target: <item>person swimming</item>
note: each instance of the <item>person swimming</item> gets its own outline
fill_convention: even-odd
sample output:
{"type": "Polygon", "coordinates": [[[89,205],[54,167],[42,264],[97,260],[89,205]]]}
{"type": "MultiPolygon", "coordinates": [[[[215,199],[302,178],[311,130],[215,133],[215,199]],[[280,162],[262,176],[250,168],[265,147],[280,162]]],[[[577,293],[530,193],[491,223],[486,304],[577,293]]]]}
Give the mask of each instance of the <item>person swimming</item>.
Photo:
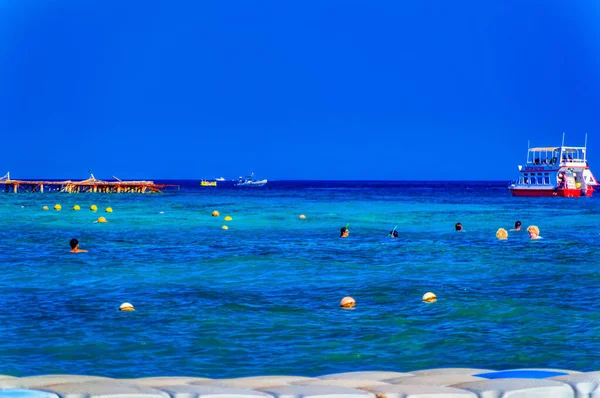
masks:
{"type": "Polygon", "coordinates": [[[349,235],[349,228],[345,227],[342,227],[340,230],[340,237],[343,238],[347,238],[349,235]]]}
{"type": "Polygon", "coordinates": [[[515,228],[511,231],[520,231],[521,229],[521,221],[516,221],[514,227],[515,228]]]}
{"type": "Polygon", "coordinates": [[[69,252],[74,253],[89,252],[86,250],[79,249],[79,244],[77,239],[73,238],[70,242],[71,251],[69,252]]]}
{"type": "Polygon", "coordinates": [[[458,231],[463,231],[463,228],[461,223],[456,223],[455,226],[455,230],[458,231]]]}
{"type": "Polygon", "coordinates": [[[502,240],[506,240],[508,237],[508,232],[503,228],[499,228],[496,233],[496,235],[497,239],[502,240]]]}
{"type": "Polygon", "coordinates": [[[532,225],[527,228],[531,240],[542,239],[541,235],[540,237],[539,235],[540,231],[538,227],[534,225],[532,225]]]}
{"type": "Polygon", "coordinates": [[[392,238],[398,238],[399,234],[398,236],[398,231],[394,229],[392,232],[391,230],[389,236],[392,238]]]}

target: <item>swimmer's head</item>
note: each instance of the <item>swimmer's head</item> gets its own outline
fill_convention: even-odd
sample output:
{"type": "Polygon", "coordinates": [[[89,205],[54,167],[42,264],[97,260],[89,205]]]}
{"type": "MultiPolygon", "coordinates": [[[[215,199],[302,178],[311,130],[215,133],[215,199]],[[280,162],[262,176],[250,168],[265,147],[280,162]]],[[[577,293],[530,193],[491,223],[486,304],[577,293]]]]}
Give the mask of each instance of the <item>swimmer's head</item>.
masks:
{"type": "Polygon", "coordinates": [[[496,233],[496,237],[499,239],[504,240],[508,238],[508,232],[503,228],[499,228],[496,233]]]}
{"type": "Polygon", "coordinates": [[[395,230],[391,231],[390,232],[390,237],[394,238],[398,238],[398,232],[395,230]]]}
{"type": "Polygon", "coordinates": [[[521,226],[521,222],[520,221],[516,221],[515,224],[515,228],[516,230],[520,230],[521,226]]]}
{"type": "Polygon", "coordinates": [[[539,228],[537,226],[533,225],[532,225],[528,227],[527,230],[529,234],[531,239],[534,239],[538,237],[540,232],[539,228]]]}
{"type": "Polygon", "coordinates": [[[456,223],[455,226],[455,230],[458,231],[462,231],[462,227],[463,228],[461,223],[456,223]]]}
{"type": "Polygon", "coordinates": [[[72,239],[71,240],[69,244],[71,248],[71,249],[75,249],[78,245],[78,240],[74,238],[72,239]]]}
{"type": "Polygon", "coordinates": [[[349,229],[346,227],[342,227],[340,230],[340,237],[344,238],[349,236],[349,229]]]}

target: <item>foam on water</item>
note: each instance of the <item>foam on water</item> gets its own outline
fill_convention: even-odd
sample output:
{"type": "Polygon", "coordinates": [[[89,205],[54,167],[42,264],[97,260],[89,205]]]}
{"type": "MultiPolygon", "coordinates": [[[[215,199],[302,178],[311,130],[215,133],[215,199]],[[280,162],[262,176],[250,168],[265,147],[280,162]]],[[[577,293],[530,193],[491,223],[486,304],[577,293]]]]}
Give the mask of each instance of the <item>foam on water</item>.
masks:
{"type": "Polygon", "coordinates": [[[0,194],[0,263],[4,266],[0,278],[0,373],[20,376],[47,373],[74,373],[121,377],[172,375],[231,377],[265,374],[313,375],[364,369],[391,369],[398,371],[445,366],[492,368],[546,367],[587,370],[597,367],[597,332],[600,322],[598,295],[599,270],[596,250],[600,237],[599,199],[511,198],[503,183],[270,183],[267,187],[251,189],[198,188],[196,183],[184,185],[179,192],[156,195],[54,194],[0,194]],[[526,231],[509,233],[508,242],[495,239],[497,227],[511,228],[516,220],[540,226],[542,241],[529,241],[526,231]],[[357,299],[354,311],[340,310],[338,301],[348,294],[357,299]],[[74,236],[89,253],[69,254],[68,241],[74,236]],[[420,297],[429,290],[439,297],[436,304],[423,304],[420,297]],[[136,312],[122,313],[117,308],[125,301],[134,304],[136,312]],[[339,228],[350,223],[350,238],[339,240],[339,228]],[[63,211],[41,211],[44,205],[52,206],[60,202],[63,211]],[[386,238],[396,224],[400,239],[386,238]],[[453,226],[460,220],[466,232],[454,233],[453,226]],[[101,209],[95,213],[88,210],[93,202],[101,209]],[[93,223],[102,214],[109,223],[93,223]],[[114,213],[105,214],[103,208],[112,206],[114,213]],[[223,216],[232,215],[233,221],[224,222],[223,216]],[[78,203],[82,211],[70,210],[78,203]],[[221,217],[210,215],[217,208],[221,217]]]}

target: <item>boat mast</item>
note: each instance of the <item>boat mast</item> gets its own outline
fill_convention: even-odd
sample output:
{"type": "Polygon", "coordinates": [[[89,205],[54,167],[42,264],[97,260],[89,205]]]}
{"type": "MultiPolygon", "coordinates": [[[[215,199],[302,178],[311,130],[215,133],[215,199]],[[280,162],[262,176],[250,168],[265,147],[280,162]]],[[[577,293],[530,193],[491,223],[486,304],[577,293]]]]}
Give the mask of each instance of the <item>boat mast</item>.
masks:
{"type": "Polygon", "coordinates": [[[584,157],[584,162],[586,162],[587,150],[587,136],[588,136],[586,132],[585,136],[584,149],[583,153],[584,157]]]}
{"type": "Polygon", "coordinates": [[[562,139],[561,147],[559,155],[559,165],[562,162],[563,158],[563,151],[565,135],[565,132],[563,132],[562,139]]]}

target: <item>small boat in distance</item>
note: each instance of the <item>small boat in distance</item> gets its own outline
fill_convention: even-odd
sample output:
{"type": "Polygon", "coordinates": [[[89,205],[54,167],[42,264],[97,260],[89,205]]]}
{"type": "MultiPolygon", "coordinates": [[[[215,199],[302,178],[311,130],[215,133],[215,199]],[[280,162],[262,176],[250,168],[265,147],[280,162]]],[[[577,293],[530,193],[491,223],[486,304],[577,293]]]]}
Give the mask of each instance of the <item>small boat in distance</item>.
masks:
{"type": "Polygon", "coordinates": [[[513,196],[532,197],[548,197],[552,196],[563,197],[572,197],[591,196],[598,182],[593,175],[586,159],[587,134],[584,147],[574,147],[564,146],[564,133],[561,147],[545,147],[529,148],[528,151],[526,164],[518,166],[520,173],[519,178],[508,187],[513,196]]]}
{"type": "Polygon", "coordinates": [[[221,177],[217,178],[216,177],[215,181],[225,181],[225,178],[221,177]]]}
{"type": "Polygon", "coordinates": [[[236,186],[263,186],[269,181],[265,179],[263,180],[255,180],[254,177],[254,173],[251,173],[251,175],[244,178],[240,176],[236,186]]]}

